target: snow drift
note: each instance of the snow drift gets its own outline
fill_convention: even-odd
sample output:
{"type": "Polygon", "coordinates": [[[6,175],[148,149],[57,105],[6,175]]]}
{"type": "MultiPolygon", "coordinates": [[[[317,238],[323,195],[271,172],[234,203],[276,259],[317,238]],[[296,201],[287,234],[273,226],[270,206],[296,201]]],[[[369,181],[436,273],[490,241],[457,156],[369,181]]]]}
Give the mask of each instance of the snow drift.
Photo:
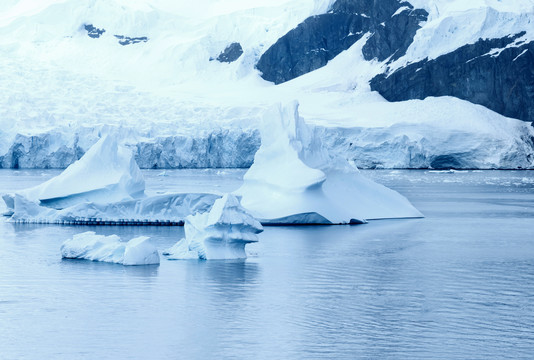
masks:
{"type": "Polygon", "coordinates": [[[105,262],[115,263],[125,265],[154,265],[160,263],[159,253],[148,237],[138,237],[126,242],[121,242],[119,237],[115,235],[106,236],[102,235],[97,235],[93,232],[85,232],[80,234],[74,235],[72,239],[65,241],[61,246],[61,253],[63,258],[70,259],[82,259],[105,262]]]}
{"type": "Polygon", "coordinates": [[[235,193],[242,196],[241,204],[264,224],[336,224],[361,223],[373,219],[422,217],[421,213],[410,204],[408,200],[396,192],[363,177],[346,159],[334,156],[325,151],[321,139],[317,138],[299,115],[297,101],[285,106],[275,106],[265,114],[262,132],[262,144],[255,156],[254,162],[244,177],[244,183],[235,193]]]}
{"type": "Polygon", "coordinates": [[[163,253],[171,259],[239,259],[246,258],[245,245],[259,241],[256,234],[263,231],[262,225],[241,206],[238,199],[233,195],[227,194],[215,202],[210,212],[190,216],[186,218],[185,229],[186,237],[178,242],[172,247],[163,253]]]}

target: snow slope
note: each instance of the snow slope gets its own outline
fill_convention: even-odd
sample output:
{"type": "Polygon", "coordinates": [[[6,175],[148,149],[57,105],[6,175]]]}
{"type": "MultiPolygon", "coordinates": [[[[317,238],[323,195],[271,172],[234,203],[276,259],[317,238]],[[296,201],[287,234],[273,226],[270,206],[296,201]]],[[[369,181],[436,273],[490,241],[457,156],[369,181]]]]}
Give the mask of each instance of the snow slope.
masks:
{"type": "Polygon", "coordinates": [[[526,31],[526,34],[519,40],[528,41],[534,40],[534,2],[530,0],[501,1],[497,0],[472,0],[468,1],[454,0],[435,0],[431,1],[416,0],[410,1],[414,6],[423,8],[429,12],[428,22],[418,31],[405,57],[399,60],[391,67],[394,68],[410,62],[415,62],[426,58],[433,59],[450,52],[466,44],[473,44],[481,38],[485,39],[500,38],[526,31]]]}
{"type": "MultiPolygon", "coordinates": [[[[274,103],[298,99],[302,117],[324,136],[330,152],[354,160],[359,167],[430,167],[444,157],[454,158],[458,167],[481,168],[534,168],[533,129],[527,124],[509,119],[469,103],[451,98],[430,99],[391,104],[369,90],[368,80],[385,69],[382,63],[365,61],[361,55],[363,41],[359,41],[323,68],[278,86],[263,81],[254,66],[260,55],[281,36],[309,16],[325,12],[333,1],[305,0],[248,1],[228,0],[191,2],[163,0],[45,0],[11,0],[0,3],[0,67],[4,70],[0,82],[0,166],[5,167],[66,167],[77,159],[104,134],[115,134],[134,151],[137,162],[143,167],[242,167],[251,165],[254,151],[259,148],[258,128],[264,111],[274,103]],[[234,63],[211,62],[230,42],[242,44],[244,54],[234,63]],[[115,36],[147,37],[149,41],[121,46],[115,36]],[[106,30],[99,38],[90,38],[84,28],[87,23],[106,30]]],[[[481,37],[499,37],[526,30],[525,39],[533,39],[533,0],[498,1],[416,0],[411,3],[430,12],[429,19],[418,32],[406,55],[392,65],[399,67],[425,56],[435,57],[481,37]]]]}

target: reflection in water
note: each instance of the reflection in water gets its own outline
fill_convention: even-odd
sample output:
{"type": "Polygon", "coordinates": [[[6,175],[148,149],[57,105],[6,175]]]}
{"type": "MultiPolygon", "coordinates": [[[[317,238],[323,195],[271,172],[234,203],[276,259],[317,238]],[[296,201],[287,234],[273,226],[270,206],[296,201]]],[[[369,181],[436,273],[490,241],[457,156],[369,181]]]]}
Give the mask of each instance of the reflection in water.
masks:
{"type": "Polygon", "coordinates": [[[255,288],[258,283],[260,274],[260,267],[257,263],[240,259],[242,260],[210,260],[206,261],[198,260],[185,260],[186,266],[185,268],[187,281],[201,286],[207,295],[215,295],[216,306],[224,306],[231,303],[244,300],[248,291],[255,288]]]}
{"type": "Polygon", "coordinates": [[[136,277],[154,277],[158,275],[159,265],[129,266],[125,266],[121,264],[93,261],[82,259],[61,259],[60,270],[65,273],[80,274],[85,276],[89,273],[97,274],[100,276],[105,276],[105,273],[111,274],[115,276],[120,275],[124,275],[136,277]]]}

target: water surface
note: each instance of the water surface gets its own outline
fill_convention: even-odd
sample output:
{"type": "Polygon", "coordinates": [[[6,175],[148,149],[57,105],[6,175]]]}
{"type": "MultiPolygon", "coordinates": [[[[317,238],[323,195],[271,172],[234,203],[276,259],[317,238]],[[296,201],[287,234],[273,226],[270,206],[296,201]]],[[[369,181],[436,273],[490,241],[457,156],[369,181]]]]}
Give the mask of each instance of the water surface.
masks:
{"type": "MultiPolygon", "coordinates": [[[[366,175],[405,194],[427,217],[423,219],[375,221],[365,225],[345,226],[268,227],[260,236],[260,242],[248,248],[250,255],[246,261],[162,261],[160,266],[131,267],[85,261],[61,260],[59,246],[74,234],[90,230],[103,234],[116,233],[126,240],[139,235],[151,236],[162,251],[184,236],[182,227],[108,227],[36,225],[16,225],[0,220],[0,359],[393,359],[531,359],[534,352],[534,171],[435,172],[421,171],[365,171],[366,175]]],[[[182,170],[178,171],[145,171],[148,192],[216,190],[229,192],[239,186],[243,170],[182,170]]],[[[38,184],[59,172],[0,170],[0,188],[3,192],[38,184]]]]}

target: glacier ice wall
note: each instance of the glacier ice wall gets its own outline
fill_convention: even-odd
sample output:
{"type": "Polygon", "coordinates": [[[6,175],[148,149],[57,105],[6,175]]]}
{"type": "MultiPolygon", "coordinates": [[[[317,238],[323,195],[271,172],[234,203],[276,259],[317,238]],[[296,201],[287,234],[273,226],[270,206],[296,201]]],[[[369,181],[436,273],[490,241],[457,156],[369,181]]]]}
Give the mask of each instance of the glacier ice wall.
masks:
{"type": "MultiPolygon", "coordinates": [[[[391,110],[380,109],[381,103],[368,105],[366,111],[376,111],[375,120],[400,118],[399,112],[406,116],[406,120],[393,121],[382,126],[348,125],[336,125],[310,124],[311,131],[323,140],[328,152],[353,161],[360,168],[414,168],[503,169],[534,169],[534,128],[530,124],[498,116],[499,123],[493,121],[496,115],[480,107],[472,111],[462,106],[450,117],[457,119],[456,115],[487,121],[486,126],[479,121],[476,128],[458,125],[456,129],[442,111],[446,108],[449,113],[457,106],[459,100],[434,98],[417,101],[421,106],[415,106],[411,114],[400,106],[393,106],[391,110]],[[419,120],[426,113],[438,114],[434,122],[419,120]],[[465,110],[465,115],[455,114],[465,110]]],[[[133,151],[135,159],[140,168],[249,168],[261,143],[259,131],[230,126],[225,130],[216,129],[210,132],[158,136],[153,138],[137,135],[140,131],[134,128],[128,129],[130,134],[124,137],[125,145],[133,151]]],[[[92,136],[88,136],[85,144],[81,144],[77,139],[86,135],[88,130],[84,128],[70,134],[53,131],[28,136],[19,134],[13,139],[3,139],[12,142],[4,155],[0,155],[0,168],[65,168],[82,156],[92,144],[98,140],[98,130],[91,131],[92,136]]],[[[117,127],[108,127],[108,131],[122,133],[126,129],[117,127]]]]}

